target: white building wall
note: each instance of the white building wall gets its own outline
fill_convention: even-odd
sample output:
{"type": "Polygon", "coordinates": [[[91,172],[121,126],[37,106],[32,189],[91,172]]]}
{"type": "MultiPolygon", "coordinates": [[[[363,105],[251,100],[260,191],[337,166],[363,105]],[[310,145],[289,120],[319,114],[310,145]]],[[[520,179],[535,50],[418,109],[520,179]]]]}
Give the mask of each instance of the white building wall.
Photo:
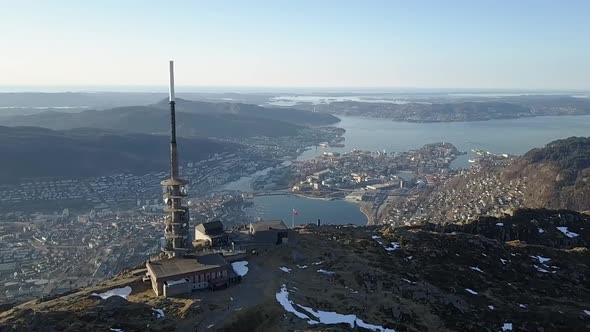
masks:
{"type": "Polygon", "coordinates": [[[197,229],[195,227],[195,240],[205,240],[211,242],[211,238],[207,235],[202,233],[197,229]]]}

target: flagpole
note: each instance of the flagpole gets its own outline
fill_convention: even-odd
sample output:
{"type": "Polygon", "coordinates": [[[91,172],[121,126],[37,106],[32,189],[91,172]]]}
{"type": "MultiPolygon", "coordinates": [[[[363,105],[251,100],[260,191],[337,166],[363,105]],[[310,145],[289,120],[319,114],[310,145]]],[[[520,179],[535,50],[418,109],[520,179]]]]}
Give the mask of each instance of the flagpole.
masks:
{"type": "Polygon", "coordinates": [[[294,210],[295,211],[293,207],[292,209],[292,229],[294,229],[294,218],[295,214],[294,210]]]}

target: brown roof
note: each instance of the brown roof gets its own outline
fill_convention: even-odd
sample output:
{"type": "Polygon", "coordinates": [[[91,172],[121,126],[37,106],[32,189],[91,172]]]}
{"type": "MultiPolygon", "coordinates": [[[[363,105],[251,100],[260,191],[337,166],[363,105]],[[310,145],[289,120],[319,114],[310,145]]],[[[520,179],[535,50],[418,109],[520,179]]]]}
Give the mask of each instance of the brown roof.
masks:
{"type": "Polygon", "coordinates": [[[202,271],[228,265],[227,263],[221,255],[217,254],[207,254],[202,256],[192,257],[163,259],[161,260],[151,261],[147,263],[148,268],[154,275],[156,279],[169,277],[189,273],[202,271]]]}

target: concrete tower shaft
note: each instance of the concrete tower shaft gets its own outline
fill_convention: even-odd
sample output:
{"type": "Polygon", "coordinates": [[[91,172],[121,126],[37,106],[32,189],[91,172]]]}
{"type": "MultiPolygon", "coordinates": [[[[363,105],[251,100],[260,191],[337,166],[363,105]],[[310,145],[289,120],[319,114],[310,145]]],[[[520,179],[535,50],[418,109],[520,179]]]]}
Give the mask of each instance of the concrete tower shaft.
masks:
{"type": "Polygon", "coordinates": [[[173,61],[170,61],[169,68],[170,79],[169,92],[170,115],[171,125],[170,158],[170,178],[161,182],[164,192],[165,211],[169,214],[165,219],[165,230],[164,235],[167,243],[163,249],[169,256],[184,256],[191,248],[190,229],[189,225],[190,221],[189,208],[183,205],[183,198],[187,196],[186,189],[187,181],[179,178],[178,156],[177,152],[176,131],[175,101],[174,88],[174,72],[173,61]]]}

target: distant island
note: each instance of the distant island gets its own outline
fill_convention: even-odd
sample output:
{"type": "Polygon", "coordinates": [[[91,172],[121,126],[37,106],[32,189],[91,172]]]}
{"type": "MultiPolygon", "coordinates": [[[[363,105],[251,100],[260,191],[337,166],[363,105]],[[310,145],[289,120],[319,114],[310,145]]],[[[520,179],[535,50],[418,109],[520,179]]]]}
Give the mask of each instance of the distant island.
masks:
{"type": "Polygon", "coordinates": [[[525,96],[469,98],[454,99],[450,98],[416,99],[398,103],[394,102],[337,101],[328,103],[313,104],[309,103],[301,103],[294,106],[301,109],[312,110],[319,112],[339,115],[375,117],[407,122],[450,122],[481,121],[499,119],[514,119],[527,117],[544,116],[579,115],[590,115],[590,98],[580,98],[569,96],[542,95],[532,96],[525,96]]]}

